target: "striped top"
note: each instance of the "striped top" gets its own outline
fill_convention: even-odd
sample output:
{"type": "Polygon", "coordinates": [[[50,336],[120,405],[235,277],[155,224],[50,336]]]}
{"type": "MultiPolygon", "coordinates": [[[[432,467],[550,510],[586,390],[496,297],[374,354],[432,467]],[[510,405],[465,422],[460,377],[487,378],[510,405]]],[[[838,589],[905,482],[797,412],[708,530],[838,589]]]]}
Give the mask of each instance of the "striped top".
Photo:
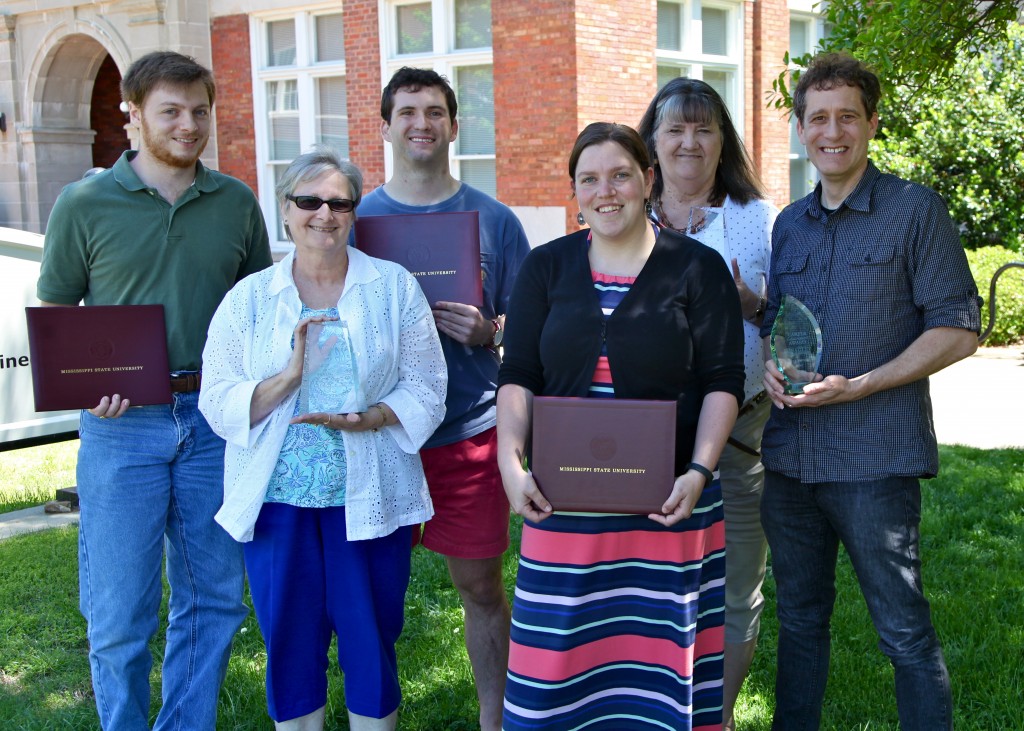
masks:
{"type": "MultiPolygon", "coordinates": [[[[611,315],[630,289],[636,278],[609,275],[591,270],[592,277],[599,301],[605,326],[611,315]]],[[[602,340],[601,350],[595,370],[592,383],[588,392],[588,397],[601,398],[614,398],[614,391],[608,359],[607,344],[602,340]]]]}

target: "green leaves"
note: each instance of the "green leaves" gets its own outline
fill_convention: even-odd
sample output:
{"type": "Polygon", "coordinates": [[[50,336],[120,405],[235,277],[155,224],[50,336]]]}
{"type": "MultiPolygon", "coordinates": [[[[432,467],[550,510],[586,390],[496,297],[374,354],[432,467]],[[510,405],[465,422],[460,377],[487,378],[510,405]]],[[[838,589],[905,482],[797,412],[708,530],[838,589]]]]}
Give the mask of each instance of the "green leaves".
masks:
{"type": "MultiPolygon", "coordinates": [[[[1024,32],[1016,21],[1024,3],[1019,0],[949,2],[945,0],[834,0],[816,5],[829,32],[815,51],[847,51],[876,70],[884,92],[879,108],[880,126],[870,154],[880,168],[933,188],[945,198],[967,249],[995,245],[1024,253],[1024,81],[1024,32]]],[[[777,109],[792,108],[791,92],[800,70],[810,61],[811,55],[792,57],[787,53],[784,59],[789,68],[774,81],[767,104],[777,109]]]]}
{"type": "MultiPolygon", "coordinates": [[[[887,95],[898,87],[905,87],[911,94],[948,92],[957,88],[961,79],[959,59],[961,54],[974,55],[1005,40],[1009,26],[1015,23],[1020,9],[1017,0],[997,0],[982,3],[965,1],[931,0],[832,0],[814,5],[821,14],[828,33],[815,51],[847,51],[872,67],[879,76],[887,95]]],[[[774,82],[768,105],[775,108],[792,108],[790,71],[785,71],[774,82]]],[[[811,55],[790,58],[788,53],[784,62],[789,66],[806,67],[811,55]]],[[[800,72],[794,71],[793,82],[800,72]]]]}
{"type": "Polygon", "coordinates": [[[872,144],[871,156],[881,168],[933,188],[944,197],[955,221],[960,225],[964,246],[969,249],[997,244],[1021,253],[1024,230],[1024,118],[1024,29],[1015,24],[1009,27],[1005,36],[980,53],[963,51],[957,59],[957,89],[916,89],[907,86],[897,87],[882,103],[880,111],[882,135],[872,144]]]}

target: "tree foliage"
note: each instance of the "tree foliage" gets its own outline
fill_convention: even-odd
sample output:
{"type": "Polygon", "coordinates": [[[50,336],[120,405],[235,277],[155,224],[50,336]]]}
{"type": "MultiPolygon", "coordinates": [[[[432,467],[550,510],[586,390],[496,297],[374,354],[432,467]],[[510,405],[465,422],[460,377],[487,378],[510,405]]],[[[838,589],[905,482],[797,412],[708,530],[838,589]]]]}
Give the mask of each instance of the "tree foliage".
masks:
{"type": "Polygon", "coordinates": [[[966,249],[998,244],[1024,253],[1024,154],[1024,28],[1013,23],[1006,36],[982,54],[962,52],[958,59],[959,87],[953,92],[917,92],[904,86],[896,89],[881,103],[879,133],[870,153],[880,168],[932,188],[945,198],[955,221],[959,222],[966,249]]]}
{"type": "MultiPolygon", "coordinates": [[[[975,55],[1005,40],[1009,25],[1019,18],[1022,0],[830,0],[815,4],[826,25],[827,33],[815,51],[847,51],[873,68],[880,77],[885,93],[901,87],[907,90],[911,99],[920,93],[952,90],[959,86],[961,73],[957,60],[963,55],[975,55]]],[[[791,108],[789,72],[783,72],[774,83],[771,104],[777,108],[791,108]]],[[[805,68],[812,54],[791,58],[787,52],[785,59],[787,65],[805,68]]]]}
{"type": "MultiPolygon", "coordinates": [[[[880,127],[870,155],[881,168],[934,189],[944,197],[969,249],[996,244],[1024,253],[1024,70],[1024,32],[1019,22],[1024,0],[833,0],[816,5],[825,23],[827,33],[814,52],[845,50],[875,69],[884,93],[879,107],[880,127]]],[[[787,57],[784,61],[796,70],[782,74],[774,83],[770,104],[777,108],[791,107],[790,89],[812,56],[787,57]]]]}

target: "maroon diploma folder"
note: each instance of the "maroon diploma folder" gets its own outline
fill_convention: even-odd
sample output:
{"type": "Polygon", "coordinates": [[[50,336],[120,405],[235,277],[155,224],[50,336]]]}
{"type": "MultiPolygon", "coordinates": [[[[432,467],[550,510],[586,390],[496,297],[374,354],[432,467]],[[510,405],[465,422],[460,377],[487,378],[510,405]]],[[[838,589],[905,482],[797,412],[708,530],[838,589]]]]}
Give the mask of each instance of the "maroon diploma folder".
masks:
{"type": "Polygon", "coordinates": [[[372,256],[401,264],[415,276],[431,306],[440,301],[457,302],[480,307],[483,303],[478,211],[362,216],[355,222],[355,240],[357,248],[372,256]]]}
{"type": "Polygon", "coordinates": [[[119,394],[133,405],[168,404],[171,396],[163,305],[121,305],[117,306],[26,307],[31,368],[36,411],[45,411],[95,407],[104,396],[119,394]]]}
{"type": "Polygon", "coordinates": [[[532,471],[540,490],[556,510],[587,512],[648,514],[659,512],[673,489],[676,424],[676,403],[672,401],[629,400],[623,399],[534,397],[533,404],[532,471]]]}

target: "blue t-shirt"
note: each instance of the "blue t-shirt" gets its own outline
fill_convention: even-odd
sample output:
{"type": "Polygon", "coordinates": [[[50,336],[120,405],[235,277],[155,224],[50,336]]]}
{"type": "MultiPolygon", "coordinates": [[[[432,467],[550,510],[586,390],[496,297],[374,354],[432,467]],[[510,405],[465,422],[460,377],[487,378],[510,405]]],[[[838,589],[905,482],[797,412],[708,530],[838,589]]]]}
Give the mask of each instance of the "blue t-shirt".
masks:
{"type": "MultiPolygon", "coordinates": [[[[529,243],[521,224],[509,208],[486,194],[463,183],[455,195],[437,204],[426,206],[405,205],[392,198],[380,186],[362,199],[356,213],[362,217],[381,215],[440,212],[479,211],[481,259],[483,278],[483,317],[490,319],[506,313],[508,302],[515,276],[529,249],[529,243]]],[[[466,346],[441,333],[440,338],[449,373],[445,419],[423,447],[428,448],[452,444],[480,433],[495,425],[497,376],[500,363],[498,355],[487,348],[466,346]]]]}

